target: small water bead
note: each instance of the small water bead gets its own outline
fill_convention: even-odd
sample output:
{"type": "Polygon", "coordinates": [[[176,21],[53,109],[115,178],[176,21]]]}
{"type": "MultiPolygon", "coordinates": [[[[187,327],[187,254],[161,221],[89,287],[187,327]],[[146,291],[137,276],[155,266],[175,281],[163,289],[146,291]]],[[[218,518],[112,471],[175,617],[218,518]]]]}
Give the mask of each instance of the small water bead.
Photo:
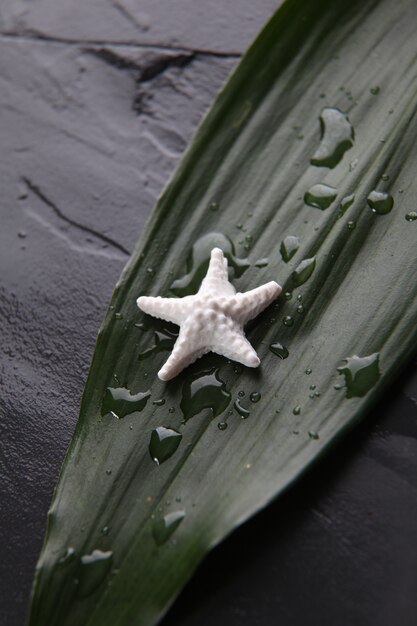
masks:
{"type": "Polygon", "coordinates": [[[368,392],[376,383],[379,379],[381,374],[379,367],[379,353],[375,353],[364,357],[353,356],[345,359],[346,364],[342,367],[337,368],[338,372],[344,375],[346,387],[346,397],[348,398],[365,396],[368,392]]]}
{"type": "Polygon", "coordinates": [[[314,390],[316,389],[316,385],[315,384],[311,384],[309,388],[311,389],[309,390],[314,390]]]}
{"type": "Polygon", "coordinates": [[[380,93],[380,87],[377,85],[370,87],[370,92],[372,95],[376,95],[380,93]]]}
{"type": "Polygon", "coordinates": [[[154,269],[152,267],[148,267],[146,270],[149,275],[153,275],[154,273],[154,269]]]}
{"type": "Polygon", "coordinates": [[[353,230],[356,228],[356,222],[354,221],[349,221],[348,220],[347,225],[348,230],[352,231],[353,230]]]}
{"type": "Polygon", "coordinates": [[[296,286],[300,286],[306,282],[311,276],[316,266],[316,257],[311,258],[301,261],[292,274],[292,278],[296,286]]]}
{"type": "Polygon", "coordinates": [[[106,473],[109,477],[112,473],[112,470],[110,469],[106,469],[106,473]]]}
{"type": "Polygon", "coordinates": [[[250,395],[250,400],[252,403],[256,403],[260,401],[261,397],[261,394],[258,392],[252,392],[250,395]]]}
{"type": "Polygon", "coordinates": [[[209,209],[214,212],[218,211],[219,207],[219,203],[215,201],[214,201],[209,204],[209,209]]]}
{"type": "Polygon", "coordinates": [[[312,373],[312,369],[310,368],[306,368],[305,373],[306,375],[310,375],[312,373]]]}
{"type": "Polygon", "coordinates": [[[104,526],[101,530],[101,534],[105,536],[107,536],[109,534],[110,530],[111,529],[107,526],[104,526]]]}
{"type": "Polygon", "coordinates": [[[245,392],[244,390],[240,390],[239,389],[238,396],[242,398],[243,397],[245,396],[245,392]]]}
{"type": "Polygon", "coordinates": [[[166,400],[163,398],[153,401],[153,405],[158,406],[163,406],[165,404],[166,400]]]}
{"type": "Polygon", "coordinates": [[[152,431],[149,446],[149,452],[152,459],[157,465],[159,465],[171,457],[177,449],[182,439],[182,434],[173,429],[160,426],[152,431]]]}
{"type": "Polygon", "coordinates": [[[219,430],[223,431],[227,429],[227,422],[221,421],[223,422],[219,422],[218,425],[217,424],[219,430]]]}
{"type": "Polygon", "coordinates": [[[305,194],[304,197],[304,202],[309,206],[323,210],[327,209],[333,202],[337,196],[337,189],[325,184],[321,183],[313,185],[305,194]]]}
{"type": "Polygon", "coordinates": [[[114,316],[116,320],[117,319],[119,320],[122,319],[123,319],[123,314],[119,312],[116,312],[114,316]]]}
{"type": "Polygon", "coordinates": [[[298,294],[297,297],[297,299],[300,303],[302,300],[302,294],[298,294]]]}
{"type": "Polygon", "coordinates": [[[281,255],[284,262],[288,263],[296,253],[300,246],[300,238],[292,235],[288,235],[282,242],[280,248],[281,255]]]}
{"type": "Polygon", "coordinates": [[[249,417],[250,415],[250,411],[241,405],[240,401],[238,400],[237,399],[234,403],[234,407],[235,409],[242,418],[245,419],[249,417]]]}
{"type": "Polygon", "coordinates": [[[171,415],[172,414],[175,412],[175,407],[173,406],[169,408],[168,411],[171,415]]]}
{"type": "Polygon", "coordinates": [[[393,198],[390,194],[380,191],[374,190],[367,196],[367,202],[370,207],[375,214],[382,215],[389,213],[392,210],[394,202],[393,198]]]}
{"type": "Polygon", "coordinates": [[[270,345],[270,350],[276,355],[280,358],[284,360],[285,359],[289,356],[289,352],[288,350],[283,344],[279,343],[274,343],[270,345]]]}
{"type": "Polygon", "coordinates": [[[322,111],[319,118],[321,135],[321,141],[319,147],[311,159],[311,164],[317,166],[334,168],[341,160],[345,152],[353,146],[354,136],[354,130],[346,114],[336,108],[330,107],[325,107],[322,111]]]}
{"type": "Polygon", "coordinates": [[[318,440],[319,438],[319,434],[315,431],[310,430],[308,433],[309,437],[314,440],[318,440]]]}
{"type": "Polygon", "coordinates": [[[301,314],[304,313],[304,307],[301,303],[299,306],[298,304],[296,311],[297,309],[297,313],[301,314]]]}
{"type": "Polygon", "coordinates": [[[284,296],[287,301],[291,300],[292,298],[292,293],[290,292],[285,292],[284,296]]]}
{"type": "Polygon", "coordinates": [[[155,521],[152,528],[152,532],[154,540],[157,546],[161,546],[168,540],[178,527],[185,518],[185,511],[180,510],[170,513],[155,521]]]}
{"type": "Polygon", "coordinates": [[[75,560],[76,556],[76,553],[74,548],[70,547],[68,548],[67,548],[64,554],[59,558],[58,563],[60,565],[65,565],[75,560]]]}
{"type": "Polygon", "coordinates": [[[342,389],[342,385],[338,384],[335,384],[333,388],[336,390],[338,390],[342,389]]]}
{"type": "Polygon", "coordinates": [[[320,397],[321,395],[322,394],[318,391],[315,391],[314,396],[316,397],[320,397]]]}
{"type": "Polygon", "coordinates": [[[310,399],[314,399],[315,395],[314,397],[314,393],[310,393],[309,396],[310,399]]]}
{"type": "Polygon", "coordinates": [[[296,415],[300,415],[301,411],[301,407],[302,406],[298,405],[293,408],[293,414],[296,415]]]}
{"type": "Polygon", "coordinates": [[[382,180],[384,181],[388,181],[389,179],[389,175],[387,174],[383,174],[381,177],[382,180]]]}
{"type": "Polygon", "coordinates": [[[293,326],[294,322],[294,319],[290,316],[288,315],[284,317],[282,321],[285,326],[289,327],[293,326]]]}
{"type": "Polygon", "coordinates": [[[411,222],[416,221],[417,219],[417,211],[412,211],[408,213],[407,213],[405,217],[406,221],[411,222]]]}

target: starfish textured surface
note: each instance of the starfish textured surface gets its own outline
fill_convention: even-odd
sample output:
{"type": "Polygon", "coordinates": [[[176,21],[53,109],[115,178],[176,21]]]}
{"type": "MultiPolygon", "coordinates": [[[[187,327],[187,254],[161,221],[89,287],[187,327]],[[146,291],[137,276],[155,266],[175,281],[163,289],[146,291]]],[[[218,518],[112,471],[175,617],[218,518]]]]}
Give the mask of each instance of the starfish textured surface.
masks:
{"type": "Polygon", "coordinates": [[[204,354],[211,351],[249,367],[258,367],[260,363],[258,355],[244,335],[243,327],[247,322],[255,317],[262,311],[278,296],[282,289],[274,280],[245,293],[236,293],[235,289],[228,279],[228,265],[221,249],[215,247],[211,252],[210,265],[197,294],[178,298],[170,298],[141,296],[137,300],[138,308],[153,316],[180,325],[180,332],[171,355],[158,373],[160,379],[166,381],[171,379],[204,354]]]}

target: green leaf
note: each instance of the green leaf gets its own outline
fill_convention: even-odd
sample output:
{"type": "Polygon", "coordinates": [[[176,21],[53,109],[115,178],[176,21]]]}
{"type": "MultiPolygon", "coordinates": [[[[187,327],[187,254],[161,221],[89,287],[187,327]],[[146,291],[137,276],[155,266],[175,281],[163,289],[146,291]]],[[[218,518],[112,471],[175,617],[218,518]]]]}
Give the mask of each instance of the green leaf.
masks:
{"type": "MultiPolygon", "coordinates": [[[[149,626],[157,623],[208,551],[239,525],[283,491],[365,414],[414,352],[417,344],[417,222],[409,218],[417,205],[415,174],[417,18],[415,0],[316,0],[287,0],[264,29],[216,100],[150,218],[144,234],[117,285],[100,332],[81,407],[78,425],[64,464],[49,515],[46,539],[35,575],[30,626],[149,626]],[[134,304],[138,295],[184,295],[197,289],[213,246],[225,249],[237,289],[241,292],[273,279],[284,287],[280,300],[248,326],[248,337],[263,360],[260,370],[249,370],[209,353],[166,385],[155,377],[176,337],[176,327],[145,317],[134,304]],[[102,408],[109,399],[109,389],[124,389],[141,403],[148,390],[152,394],[144,407],[117,419],[102,408]],[[182,434],[178,448],[158,466],[152,459],[148,445],[158,427],[182,434]],[[302,202],[307,191],[319,183],[337,190],[336,199],[322,212],[302,202]],[[280,241],[295,233],[301,242],[296,255],[285,264],[280,253],[280,241]],[[390,211],[371,210],[366,199],[381,201],[372,192],[388,194],[390,211]],[[325,109],[337,109],[343,116],[332,115],[320,141],[320,118],[326,122],[325,109]],[[91,565],[89,557],[110,553],[105,568],[91,565]],[[315,270],[306,275],[299,264],[315,258],[315,270]],[[174,530],[160,546],[158,530],[174,530]],[[333,128],[339,118],[345,127],[339,132],[333,128]],[[348,121],[353,131],[346,137],[348,121]]],[[[122,403],[132,401],[125,393],[122,403]]]]}

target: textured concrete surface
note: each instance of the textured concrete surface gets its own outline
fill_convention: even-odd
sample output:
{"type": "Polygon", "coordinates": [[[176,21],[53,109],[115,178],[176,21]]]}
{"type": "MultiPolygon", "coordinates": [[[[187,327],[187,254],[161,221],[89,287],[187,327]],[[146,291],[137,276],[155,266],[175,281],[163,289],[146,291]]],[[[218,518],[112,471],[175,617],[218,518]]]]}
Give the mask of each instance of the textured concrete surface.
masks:
{"type": "MultiPolygon", "coordinates": [[[[0,6],[0,384],[0,626],[23,626],[33,571],[41,545],[49,500],[77,417],[77,409],[94,343],[111,291],[155,201],[212,98],[234,66],[240,54],[279,2],[275,0],[194,1],[188,0],[36,0],[5,0],[0,6]]],[[[415,625],[417,618],[417,370],[414,363],[391,392],[391,397],[326,461],[286,497],[237,532],[211,555],[163,623],[179,626],[264,626],[273,624],[300,626],[319,623],[325,626],[415,625]]]]}

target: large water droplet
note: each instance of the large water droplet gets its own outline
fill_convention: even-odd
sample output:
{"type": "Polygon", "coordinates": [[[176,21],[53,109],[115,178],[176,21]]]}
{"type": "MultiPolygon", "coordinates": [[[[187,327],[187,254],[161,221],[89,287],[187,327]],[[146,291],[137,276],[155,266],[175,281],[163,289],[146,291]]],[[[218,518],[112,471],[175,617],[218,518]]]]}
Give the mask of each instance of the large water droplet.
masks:
{"type": "Polygon", "coordinates": [[[171,536],[175,531],[181,523],[185,517],[185,511],[179,510],[174,512],[170,513],[155,521],[152,528],[152,532],[155,543],[159,546],[163,545],[171,536]]]}
{"type": "Polygon", "coordinates": [[[180,406],[186,420],[197,414],[204,409],[211,408],[213,418],[219,415],[227,408],[231,398],[231,394],[226,389],[226,385],[219,377],[218,369],[212,367],[212,369],[199,374],[184,383],[182,390],[182,398],[180,406]]]}
{"type": "Polygon", "coordinates": [[[285,346],[280,343],[274,343],[270,345],[270,350],[276,355],[282,359],[286,359],[289,355],[289,351],[288,350],[285,346]]]}
{"type": "Polygon", "coordinates": [[[346,387],[346,397],[348,398],[365,396],[368,392],[376,383],[380,379],[379,358],[379,353],[375,353],[364,357],[353,356],[345,359],[346,364],[342,367],[337,368],[339,373],[344,375],[346,387]]]}
{"type": "Polygon", "coordinates": [[[346,114],[336,108],[325,107],[322,111],[320,116],[321,142],[319,147],[311,159],[312,165],[334,168],[341,160],[345,152],[353,146],[354,134],[353,128],[346,114]]]}
{"type": "Polygon", "coordinates": [[[283,259],[286,263],[290,261],[300,247],[300,240],[298,237],[289,235],[282,241],[280,249],[281,255],[283,259]]]}
{"type": "Polygon", "coordinates": [[[317,258],[313,257],[308,259],[303,259],[297,267],[293,272],[292,275],[293,280],[296,286],[300,286],[306,282],[311,276],[315,268],[316,264],[316,259],[317,258]]]}
{"type": "Polygon", "coordinates": [[[241,405],[240,401],[238,398],[234,403],[234,407],[235,409],[241,417],[245,419],[250,416],[250,411],[241,405]]]}
{"type": "Polygon", "coordinates": [[[389,194],[385,192],[373,190],[369,195],[367,199],[368,204],[371,208],[374,213],[382,215],[388,213],[392,210],[394,202],[393,197],[389,194]]]}
{"type": "Polygon", "coordinates": [[[187,273],[182,277],[174,281],[171,287],[171,291],[178,296],[183,296],[193,294],[197,292],[204,277],[207,271],[212,249],[218,247],[222,249],[228,261],[230,267],[233,268],[235,277],[240,277],[250,265],[248,259],[240,259],[235,256],[235,249],[231,240],[223,234],[214,232],[205,235],[196,241],[187,259],[186,266],[187,273]]]}
{"type": "Polygon", "coordinates": [[[106,577],[112,565],[113,556],[111,551],[104,552],[96,549],[90,554],[83,555],[80,560],[80,572],[79,579],[78,594],[84,597],[89,595],[99,587],[106,577]]]}
{"type": "Polygon", "coordinates": [[[150,391],[142,392],[135,394],[131,394],[129,390],[125,388],[115,388],[107,387],[101,411],[102,416],[106,415],[110,413],[116,418],[120,419],[135,412],[142,411],[146,405],[151,394],[150,391]]]}
{"type": "Polygon", "coordinates": [[[307,205],[324,210],[328,208],[337,197],[337,189],[328,185],[321,183],[313,185],[306,193],[305,192],[304,201],[307,205]]]}
{"type": "Polygon", "coordinates": [[[149,451],[152,459],[159,465],[171,457],[177,449],[182,439],[182,434],[173,429],[160,426],[152,431],[149,447],[149,451]]]}

